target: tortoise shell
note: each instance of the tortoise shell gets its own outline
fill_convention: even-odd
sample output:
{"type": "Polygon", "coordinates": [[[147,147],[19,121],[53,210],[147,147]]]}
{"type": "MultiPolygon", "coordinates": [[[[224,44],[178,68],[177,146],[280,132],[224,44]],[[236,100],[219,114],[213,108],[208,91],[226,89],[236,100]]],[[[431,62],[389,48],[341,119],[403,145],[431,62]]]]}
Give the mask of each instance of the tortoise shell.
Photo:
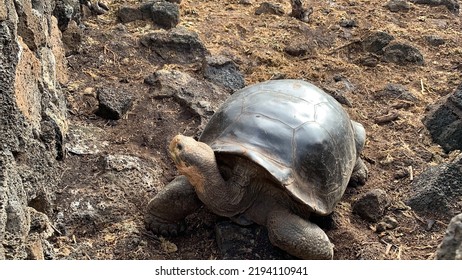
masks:
{"type": "Polygon", "coordinates": [[[243,88],[232,95],[212,117],[201,135],[199,140],[210,145],[218,158],[224,154],[244,157],[261,166],[297,201],[307,206],[309,211],[322,215],[326,215],[332,212],[335,205],[341,198],[349,181],[359,153],[363,143],[357,144],[358,139],[365,139],[364,130],[360,124],[352,122],[340,104],[332,97],[314,85],[301,80],[272,80],[243,88]],[[355,130],[360,134],[355,143],[355,130]]]}

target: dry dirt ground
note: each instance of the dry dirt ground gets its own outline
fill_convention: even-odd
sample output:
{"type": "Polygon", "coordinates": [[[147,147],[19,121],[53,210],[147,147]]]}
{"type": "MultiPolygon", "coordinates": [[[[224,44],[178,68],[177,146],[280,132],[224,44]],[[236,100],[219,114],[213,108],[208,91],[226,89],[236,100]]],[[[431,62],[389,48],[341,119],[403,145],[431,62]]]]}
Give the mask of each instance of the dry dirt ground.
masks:
{"type": "MultiPolygon", "coordinates": [[[[431,259],[441,239],[450,217],[422,216],[411,211],[403,202],[410,190],[411,181],[429,166],[444,162],[450,157],[432,142],[421,121],[427,106],[454,90],[460,81],[462,55],[459,17],[443,6],[412,5],[408,12],[392,13],[384,6],[385,1],[359,1],[347,0],[303,1],[314,8],[308,24],[289,17],[290,3],[284,0],[270,0],[284,9],[285,15],[255,15],[254,10],[264,1],[250,0],[251,5],[245,5],[236,0],[213,1],[201,0],[183,0],[180,6],[181,20],[180,25],[196,32],[211,54],[227,56],[235,61],[249,84],[277,77],[305,79],[323,88],[341,92],[351,103],[350,107],[345,106],[351,117],[366,126],[367,142],[363,155],[371,175],[365,186],[349,189],[335,211],[336,226],[325,229],[335,246],[335,259],[431,259]],[[375,31],[383,31],[394,36],[397,41],[409,44],[419,49],[425,60],[424,65],[400,65],[380,61],[376,66],[365,66],[357,63],[363,54],[354,48],[356,42],[375,31]],[[398,220],[398,228],[380,233],[375,232],[376,223],[367,222],[352,212],[350,204],[362,194],[374,188],[384,189],[393,200],[385,214],[398,220]],[[375,93],[383,89],[388,82],[404,85],[418,100],[409,104],[387,97],[378,98],[375,93]],[[296,57],[288,55],[284,50],[287,46],[296,46],[301,42],[308,46],[306,55],[296,57]],[[446,42],[440,46],[431,46],[425,38],[430,35],[438,36],[446,42]],[[340,26],[341,21],[353,19],[357,25],[351,28],[340,26]],[[397,118],[384,123],[376,121],[390,114],[398,114],[397,118]],[[333,78],[347,82],[336,83],[333,78]],[[437,221],[429,228],[430,221],[437,221]]],[[[70,133],[67,140],[76,146],[85,145],[86,153],[69,152],[64,162],[62,184],[56,199],[55,223],[60,234],[53,240],[59,259],[223,259],[215,239],[215,224],[222,219],[203,209],[187,218],[188,228],[184,236],[163,239],[145,231],[142,222],[145,208],[150,198],[177,174],[167,152],[167,144],[174,134],[198,135],[199,118],[170,98],[155,99],[151,96],[147,85],[143,83],[144,78],[162,68],[177,69],[191,73],[197,72],[197,66],[162,65],[151,59],[150,52],[139,44],[139,37],[159,28],[149,21],[137,21],[123,25],[117,22],[116,11],[122,5],[137,4],[141,1],[107,0],[110,10],[107,14],[85,19],[81,51],[68,57],[71,81],[66,87],[70,119],[70,133]],[[122,120],[108,121],[93,114],[97,108],[96,89],[106,87],[121,88],[135,95],[134,107],[122,120]]],[[[263,230],[257,229],[260,247],[249,251],[246,259],[291,258],[267,244],[263,230]]]]}

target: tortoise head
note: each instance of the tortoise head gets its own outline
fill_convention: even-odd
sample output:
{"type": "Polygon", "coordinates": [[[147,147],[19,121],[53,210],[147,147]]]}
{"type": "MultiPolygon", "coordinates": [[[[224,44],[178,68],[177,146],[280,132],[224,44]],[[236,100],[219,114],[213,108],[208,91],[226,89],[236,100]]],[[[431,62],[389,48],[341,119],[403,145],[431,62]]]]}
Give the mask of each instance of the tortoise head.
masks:
{"type": "Polygon", "coordinates": [[[190,182],[196,189],[196,191],[203,190],[206,179],[211,174],[206,174],[213,170],[217,170],[214,152],[207,144],[197,141],[193,138],[181,135],[176,135],[170,143],[169,148],[170,154],[177,168],[181,174],[186,176],[190,182]]]}
{"type": "Polygon", "coordinates": [[[179,172],[186,177],[195,190],[198,197],[206,206],[218,215],[230,217],[242,212],[243,209],[247,209],[249,205],[248,199],[242,199],[246,197],[251,198],[240,184],[236,184],[235,181],[241,182],[243,180],[233,180],[225,181],[222,176],[218,167],[213,149],[205,143],[197,141],[190,137],[178,135],[171,140],[169,147],[169,151],[174,162],[179,172]]]}

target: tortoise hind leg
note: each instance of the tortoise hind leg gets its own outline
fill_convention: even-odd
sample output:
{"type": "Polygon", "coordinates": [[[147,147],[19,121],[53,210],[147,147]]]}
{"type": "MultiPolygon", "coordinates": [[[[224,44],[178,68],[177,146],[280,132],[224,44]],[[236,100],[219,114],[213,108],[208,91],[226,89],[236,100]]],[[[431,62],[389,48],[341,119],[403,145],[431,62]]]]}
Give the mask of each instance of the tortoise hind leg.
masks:
{"type": "Polygon", "coordinates": [[[361,124],[354,121],[351,121],[354,131],[355,143],[357,155],[357,159],[352,174],[350,178],[349,185],[354,187],[364,185],[368,177],[368,170],[366,166],[360,157],[360,153],[363,149],[365,144],[366,139],[366,135],[364,127],[361,124]]]}
{"type": "Polygon", "coordinates": [[[271,243],[289,253],[292,255],[302,259],[333,259],[333,246],[324,231],[315,224],[287,211],[274,211],[269,214],[267,222],[267,227],[271,243]]]}
{"type": "Polygon", "coordinates": [[[355,187],[364,185],[366,183],[368,176],[368,169],[366,165],[364,163],[361,158],[358,157],[352,174],[349,181],[349,186],[355,187]]]}
{"type": "Polygon", "coordinates": [[[184,221],[185,217],[197,210],[202,204],[196,194],[194,189],[185,176],[179,176],[167,185],[149,202],[145,219],[145,224],[146,228],[154,233],[166,236],[175,236],[177,235],[185,230],[185,225],[184,221]]]}

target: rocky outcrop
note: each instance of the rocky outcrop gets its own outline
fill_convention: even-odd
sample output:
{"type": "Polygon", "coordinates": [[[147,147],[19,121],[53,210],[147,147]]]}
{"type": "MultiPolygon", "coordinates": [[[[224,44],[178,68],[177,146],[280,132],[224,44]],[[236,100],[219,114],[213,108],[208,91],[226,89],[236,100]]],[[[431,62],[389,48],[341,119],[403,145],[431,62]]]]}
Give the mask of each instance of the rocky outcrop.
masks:
{"type": "MultiPolygon", "coordinates": [[[[81,18],[80,7],[80,2],[82,1],[76,0],[55,0],[55,7],[53,11],[53,15],[57,18],[58,22],[58,26],[61,31],[65,31],[68,27],[69,23],[72,21],[79,23],[81,18]]],[[[46,2],[51,2],[49,1],[43,1],[46,2]]]]}
{"type": "Polygon", "coordinates": [[[429,111],[423,120],[424,123],[431,135],[433,140],[440,145],[446,152],[450,152],[454,150],[462,150],[462,84],[460,84],[454,92],[446,97],[441,99],[438,103],[430,107],[429,111]]]}
{"type": "Polygon", "coordinates": [[[170,71],[170,70],[161,69],[145,78],[145,83],[151,86],[151,90],[153,97],[158,99],[165,98],[172,98],[177,102],[189,110],[201,119],[200,130],[202,129],[213,114],[217,111],[219,107],[226,99],[229,95],[228,91],[212,83],[198,79],[184,72],[174,70],[170,71]],[[208,96],[200,95],[204,92],[209,93],[208,96]]]}
{"type": "Polygon", "coordinates": [[[3,0],[0,4],[0,159],[0,259],[51,258],[49,246],[46,240],[50,235],[49,229],[42,228],[38,229],[34,226],[41,221],[47,226],[46,214],[50,214],[54,191],[59,173],[58,169],[59,161],[64,157],[63,148],[63,137],[67,130],[65,101],[60,89],[60,83],[67,83],[66,66],[57,19],[52,16],[55,1],[3,0]]]}
{"type": "Polygon", "coordinates": [[[146,20],[151,19],[153,23],[164,29],[169,29],[174,27],[178,24],[180,20],[180,16],[179,5],[174,2],[180,3],[179,1],[152,0],[145,3],[140,4],[136,5],[129,5],[120,7],[118,11],[117,16],[120,22],[126,23],[138,20],[146,20]]]}
{"type": "Polygon", "coordinates": [[[450,217],[459,213],[460,209],[458,205],[460,198],[462,195],[462,153],[452,161],[436,166],[431,167],[426,170],[417,177],[412,184],[412,192],[409,196],[407,203],[414,210],[421,213],[428,214],[448,215],[450,217]]]}
{"type": "Polygon", "coordinates": [[[424,60],[423,56],[420,51],[416,48],[412,46],[402,43],[393,43],[383,49],[384,51],[383,57],[384,61],[394,63],[400,65],[407,65],[411,64],[418,65],[424,65],[424,60]]]}
{"type": "Polygon", "coordinates": [[[357,199],[353,204],[353,212],[357,214],[362,217],[362,218],[371,222],[376,222],[383,216],[386,209],[390,204],[391,199],[384,190],[380,189],[373,189],[357,199]]]}
{"type": "Polygon", "coordinates": [[[142,37],[140,40],[141,45],[151,50],[152,51],[151,60],[154,61],[158,61],[166,63],[184,64],[197,63],[202,63],[209,52],[204,45],[196,32],[187,29],[183,27],[177,27],[167,31],[165,30],[157,30],[142,37]]]}
{"type": "Polygon", "coordinates": [[[392,12],[406,12],[410,10],[410,4],[405,0],[391,0],[384,6],[386,7],[392,12]]]}
{"type": "Polygon", "coordinates": [[[256,7],[255,13],[256,15],[267,14],[276,15],[280,16],[284,15],[284,11],[282,7],[279,5],[267,2],[263,2],[257,9],[256,7]]]}
{"type": "Polygon", "coordinates": [[[405,42],[401,42],[400,38],[396,41],[394,36],[382,31],[376,31],[366,35],[360,40],[348,46],[351,51],[356,51],[359,57],[356,59],[356,63],[362,65],[370,67],[375,67],[379,62],[392,63],[402,66],[415,65],[424,65],[425,63],[424,57],[419,49],[405,42]]]}
{"type": "Polygon", "coordinates": [[[122,118],[128,111],[132,107],[134,98],[130,92],[125,91],[115,88],[100,88],[97,92],[97,97],[99,102],[99,106],[96,114],[104,118],[108,119],[117,120],[122,118]]]}
{"type": "Polygon", "coordinates": [[[209,80],[218,85],[220,85],[227,89],[231,91],[237,91],[245,86],[245,82],[244,77],[239,70],[237,65],[230,59],[226,57],[220,56],[207,56],[204,65],[204,77],[209,80]]]}
{"type": "Polygon", "coordinates": [[[415,4],[419,4],[433,6],[446,6],[447,9],[451,12],[455,14],[459,14],[459,8],[460,8],[459,4],[457,0],[411,0],[409,1],[415,4]]]}
{"type": "MultiPolygon", "coordinates": [[[[436,259],[462,259],[461,230],[461,226],[462,214],[460,214],[460,209],[462,192],[462,153],[452,161],[429,168],[419,175],[413,184],[413,193],[409,198],[408,203],[414,210],[426,213],[436,213],[440,215],[451,216],[459,214],[452,219],[449,225],[445,236],[436,253],[436,259]]],[[[453,93],[443,98],[433,105],[428,108],[428,112],[424,118],[423,122],[430,134],[434,142],[440,145],[448,153],[453,151],[462,149],[462,84],[460,84],[453,93]]]]}
{"type": "Polygon", "coordinates": [[[462,213],[452,218],[445,233],[445,235],[442,241],[437,250],[436,254],[435,259],[444,260],[462,260],[462,213]]]}

